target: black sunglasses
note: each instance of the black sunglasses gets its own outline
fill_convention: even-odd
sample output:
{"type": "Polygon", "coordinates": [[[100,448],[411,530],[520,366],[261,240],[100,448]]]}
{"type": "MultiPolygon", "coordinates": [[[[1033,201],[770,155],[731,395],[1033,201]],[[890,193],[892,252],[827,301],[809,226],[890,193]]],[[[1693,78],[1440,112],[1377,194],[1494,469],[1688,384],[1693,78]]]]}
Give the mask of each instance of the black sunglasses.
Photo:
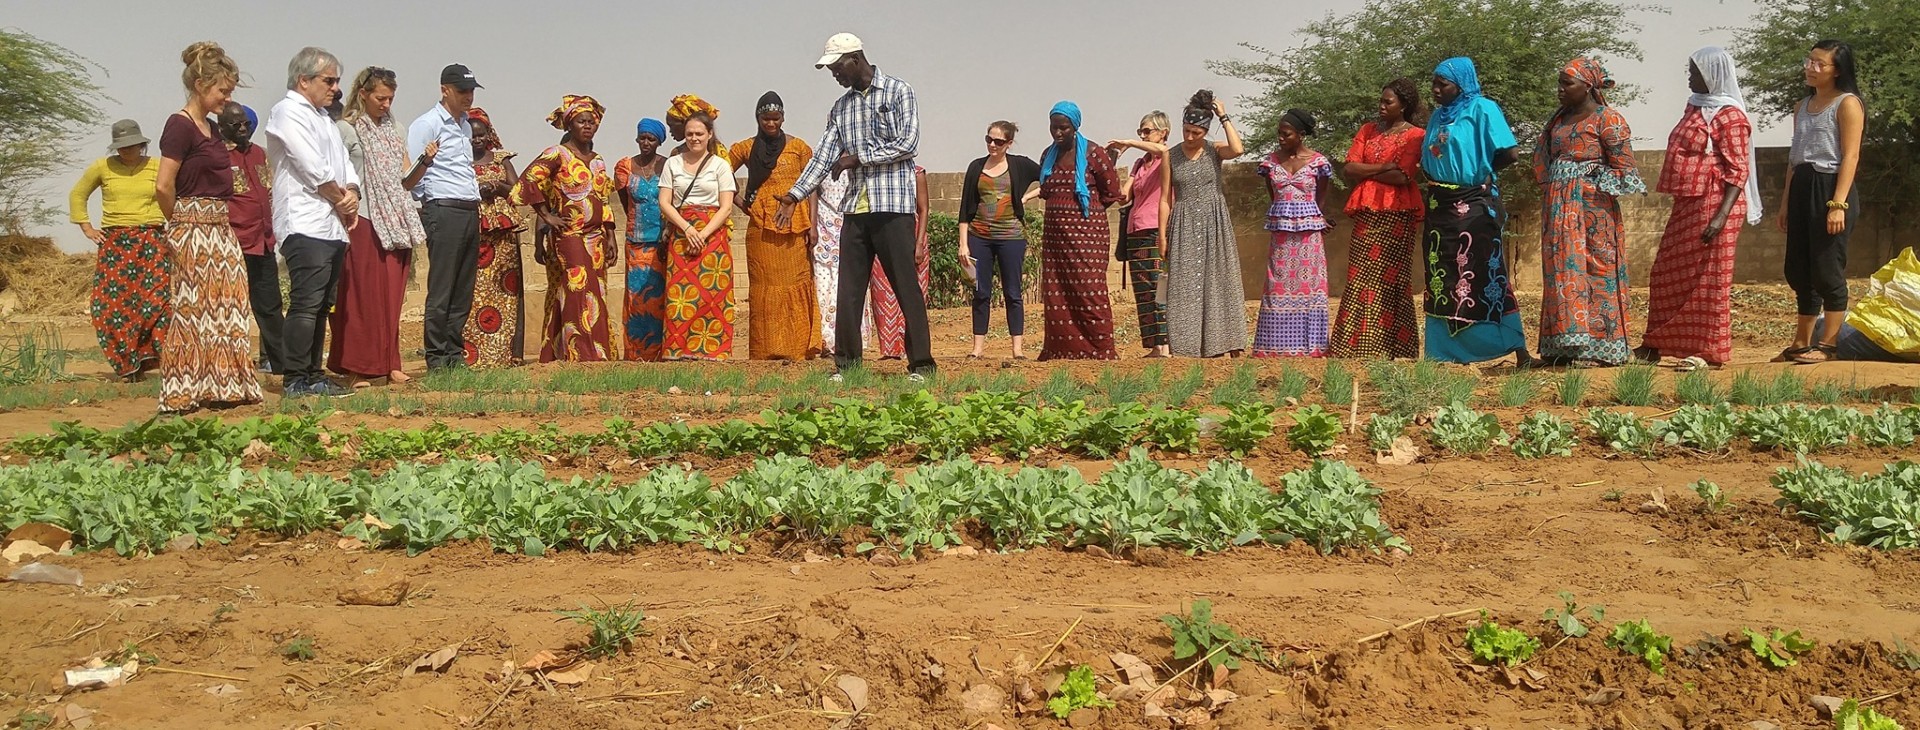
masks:
{"type": "Polygon", "coordinates": [[[984,138],[987,144],[997,146],[1010,144],[1012,140],[1010,139],[1005,139],[995,138],[989,135],[984,138]]]}

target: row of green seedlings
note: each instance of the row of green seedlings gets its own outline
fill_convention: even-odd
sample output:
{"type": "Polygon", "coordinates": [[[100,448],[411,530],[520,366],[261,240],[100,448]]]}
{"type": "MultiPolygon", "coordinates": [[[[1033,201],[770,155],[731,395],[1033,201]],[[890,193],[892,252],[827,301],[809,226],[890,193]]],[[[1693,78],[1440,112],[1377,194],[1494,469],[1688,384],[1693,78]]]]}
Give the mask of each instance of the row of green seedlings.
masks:
{"type": "MultiPolygon", "coordinates": [[[[1777,505],[1818,526],[1830,540],[1888,550],[1920,548],[1920,464],[1902,461],[1884,466],[1881,472],[1856,474],[1802,458],[1796,466],[1778,470],[1769,483],[1781,493],[1777,505]]],[[[1701,497],[1711,502],[1713,498],[1704,490],[1701,497]]]]}
{"type": "MultiPolygon", "coordinates": [[[[1479,620],[1467,628],[1463,646],[1481,663],[1516,668],[1533,660],[1542,650],[1542,639],[1518,628],[1503,628],[1483,611],[1479,620]]],[[[1655,674],[1665,675],[1668,660],[1674,656],[1673,637],[1656,631],[1648,619],[1615,623],[1603,644],[1641,661],[1655,674]]],[[[1761,631],[1746,626],[1737,637],[1761,665],[1780,671],[1797,665],[1817,644],[1797,630],[1787,631],[1777,628],[1761,631]]],[[[1585,638],[1596,628],[1604,626],[1605,608],[1599,605],[1580,606],[1572,592],[1559,593],[1562,606],[1545,610],[1543,621],[1559,642],[1585,638]]],[[[1845,730],[1864,728],[1900,728],[1899,724],[1850,698],[1835,713],[1836,727],[1845,730]]],[[[1685,651],[1687,656],[1696,661],[1737,652],[1736,642],[1709,635],[1685,651]]],[[[1881,647],[1890,661],[1909,670],[1920,671],[1920,656],[1897,640],[1893,647],[1881,647]]]]}
{"type": "MultiPolygon", "coordinates": [[[[1594,397],[1596,371],[1581,369],[1568,370],[1556,378],[1530,373],[1508,375],[1485,395],[1478,394],[1483,381],[1474,373],[1425,360],[1413,363],[1371,362],[1364,367],[1368,388],[1363,395],[1385,412],[1410,416],[1424,414],[1451,402],[1479,402],[1511,408],[1535,405],[1544,399],[1571,408],[1587,405],[1594,397]]],[[[1611,388],[1600,397],[1613,404],[1638,407],[1668,404],[1767,406],[1807,400],[1824,406],[1871,399],[1869,390],[1828,379],[1809,383],[1793,370],[1783,370],[1772,376],[1745,371],[1736,372],[1727,386],[1720,385],[1709,370],[1697,370],[1674,377],[1670,394],[1659,392],[1657,367],[1637,364],[1612,370],[1611,388]]],[[[1348,365],[1337,360],[1328,362],[1320,384],[1323,399],[1331,405],[1347,405],[1353,401],[1358,376],[1348,365]]],[[[1281,401],[1303,399],[1307,384],[1305,376],[1287,366],[1272,386],[1281,401]]],[[[1255,374],[1239,372],[1220,388],[1225,390],[1237,380],[1252,388],[1255,374]]],[[[1912,396],[1920,399],[1920,389],[1915,389],[1912,396]]]]}
{"type": "MultiPolygon", "coordinates": [[[[1653,459],[1665,453],[1725,453],[1739,440],[1758,450],[1777,450],[1808,454],[1859,444],[1874,448],[1893,449],[1911,447],[1920,429],[1920,408],[1884,405],[1871,412],[1833,406],[1813,407],[1797,404],[1777,405],[1739,411],[1724,404],[1714,406],[1684,405],[1665,418],[1645,418],[1631,412],[1591,409],[1580,421],[1594,441],[1624,456],[1653,459]]],[[[1581,437],[1575,423],[1551,412],[1537,411],[1524,417],[1509,434],[1495,415],[1477,411],[1457,401],[1434,413],[1425,435],[1434,447],[1459,454],[1484,454],[1501,445],[1523,459],[1571,456],[1581,437]]],[[[1409,417],[1382,413],[1373,415],[1365,428],[1369,448],[1382,452],[1390,451],[1414,421],[1409,417]]]]}
{"type": "Polygon", "coordinates": [[[761,533],[865,551],[885,547],[903,556],[962,544],[963,528],[997,550],[1098,545],[1115,553],[1156,546],[1206,553],[1254,543],[1283,544],[1299,538],[1324,553],[1347,547],[1374,551],[1409,548],[1379,516],[1379,489],[1343,462],[1324,460],[1281,476],[1275,492],[1237,462],[1217,461],[1193,473],[1166,468],[1137,449],[1092,482],[1070,467],[1000,470],[965,458],[918,467],[896,478],[884,464],[823,466],[790,455],[765,458],[722,483],[678,465],[658,467],[635,481],[617,484],[606,478],[550,479],[538,464],[458,460],[430,466],[403,463],[381,474],[357,471],[343,478],[265,468],[250,472],[224,460],[125,461],[87,457],[0,468],[0,518],[9,527],[42,521],[70,529],[81,549],[109,549],[124,555],[155,551],[181,535],[222,542],[245,530],[290,537],[334,530],[381,547],[404,547],[411,555],[455,540],[486,540],[499,550],[537,555],[562,547],[596,552],[652,543],[698,544],[717,551],[745,552],[748,538],[761,533]]]}
{"type": "MultiPolygon", "coordinates": [[[[976,392],[949,404],[918,390],[882,405],[844,398],[822,408],[789,412],[766,410],[759,420],[733,419],[703,426],[665,420],[642,427],[624,419],[610,419],[600,431],[565,435],[550,424],[531,430],[508,427],[484,434],[437,423],[423,429],[358,429],[344,435],[322,428],[317,417],[276,416],[223,423],[213,418],[152,420],[108,431],[70,422],[57,423],[51,434],[15,439],[9,448],[32,458],[56,458],[76,451],[107,456],[134,453],[237,457],[259,447],[286,459],[303,460],[349,455],[353,460],[372,462],[465,454],[516,457],[557,454],[582,455],[598,447],[615,447],[637,458],[666,458],[698,453],[721,459],[741,455],[809,455],[825,449],[850,458],[869,458],[907,447],[926,460],[953,458],[983,447],[1013,459],[1051,448],[1093,458],[1112,458],[1137,445],[1167,452],[1192,453],[1202,448],[1203,430],[1220,451],[1242,457],[1275,433],[1273,405],[1258,402],[1237,404],[1218,416],[1196,410],[1132,403],[1095,411],[1080,400],[1058,406],[1035,406],[1016,392],[976,392]]],[[[1315,406],[1295,414],[1297,447],[1317,454],[1329,449],[1341,431],[1338,417],[1315,406]]]]}

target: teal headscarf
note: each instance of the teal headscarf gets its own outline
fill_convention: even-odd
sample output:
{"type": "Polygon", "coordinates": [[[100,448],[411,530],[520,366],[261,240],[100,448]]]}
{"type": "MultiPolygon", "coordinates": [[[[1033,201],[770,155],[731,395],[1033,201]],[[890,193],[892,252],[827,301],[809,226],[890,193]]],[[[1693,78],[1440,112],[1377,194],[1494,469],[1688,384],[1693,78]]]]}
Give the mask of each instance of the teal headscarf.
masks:
{"type": "Polygon", "coordinates": [[[1434,110],[1431,117],[1430,126],[1444,126],[1452,122],[1471,106],[1473,101],[1482,97],[1482,87],[1473,61],[1466,57],[1454,57],[1441,62],[1435,69],[1434,74],[1454,84],[1460,89],[1460,93],[1453,101],[1434,110]]]}
{"type": "MultiPolygon", "coordinates": [[[[1060,115],[1066,118],[1076,130],[1075,155],[1076,168],[1075,173],[1075,194],[1080,206],[1083,217],[1090,217],[1090,193],[1087,182],[1087,171],[1088,143],[1084,134],[1077,133],[1082,123],[1081,109],[1072,101],[1061,101],[1052,108],[1049,116],[1060,115]]],[[[1043,178],[1051,173],[1057,163],[1058,153],[1058,144],[1049,146],[1040,165],[1043,178]]]]}
{"type": "Polygon", "coordinates": [[[1454,100],[1434,110],[1428,122],[1420,163],[1422,174],[1435,181],[1453,185],[1478,185],[1491,183],[1495,176],[1493,161],[1499,151],[1517,146],[1511,127],[1498,104],[1483,95],[1476,67],[1468,57],[1454,57],[1441,62],[1433,74],[1456,85],[1461,91],[1454,100]]]}

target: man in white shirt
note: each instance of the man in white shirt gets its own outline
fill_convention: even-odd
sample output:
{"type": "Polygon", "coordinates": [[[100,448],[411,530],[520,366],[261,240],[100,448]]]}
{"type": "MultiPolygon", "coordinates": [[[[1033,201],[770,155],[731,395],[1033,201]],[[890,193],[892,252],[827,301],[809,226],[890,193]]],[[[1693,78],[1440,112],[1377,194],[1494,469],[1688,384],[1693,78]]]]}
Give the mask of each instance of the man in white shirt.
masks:
{"type": "Polygon", "coordinates": [[[472,305],[479,251],[479,205],[481,200],[472,150],[472,132],[468,116],[478,84],[468,67],[454,63],[444,68],[441,77],[441,101],[408,126],[408,149],[422,174],[410,191],[422,203],[420,214],[427,241],[429,265],[423,331],[428,371],[465,367],[464,329],[472,305]]]}
{"type": "Polygon", "coordinates": [[[285,365],[284,397],[325,396],[339,398],[354,392],[326,378],[321,366],[326,324],[338,284],[338,276],[348,239],[347,230],[358,222],[359,181],[338,131],[326,110],[339,96],[341,66],[337,58],[323,49],[308,46],[297,53],[288,66],[287,95],[272,108],[265,127],[267,155],[272,171],[274,231],[287,266],[290,290],[283,331],[285,365]]]}

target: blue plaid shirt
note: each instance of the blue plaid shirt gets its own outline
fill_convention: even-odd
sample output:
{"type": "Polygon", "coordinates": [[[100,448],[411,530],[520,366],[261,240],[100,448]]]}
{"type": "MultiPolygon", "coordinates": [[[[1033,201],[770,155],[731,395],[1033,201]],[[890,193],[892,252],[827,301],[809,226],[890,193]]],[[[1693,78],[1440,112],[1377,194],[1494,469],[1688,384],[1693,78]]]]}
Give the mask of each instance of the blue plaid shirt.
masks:
{"type": "Polygon", "coordinates": [[[845,206],[849,212],[900,213],[912,215],[916,212],[915,156],[920,136],[917,103],[913,90],[907,83],[877,70],[867,91],[850,89],[834,104],[823,139],[813,157],[789,193],[797,200],[811,193],[844,153],[856,156],[860,164],[847,173],[850,177],[845,206]],[[864,199],[865,205],[856,207],[856,202],[864,199]]]}

